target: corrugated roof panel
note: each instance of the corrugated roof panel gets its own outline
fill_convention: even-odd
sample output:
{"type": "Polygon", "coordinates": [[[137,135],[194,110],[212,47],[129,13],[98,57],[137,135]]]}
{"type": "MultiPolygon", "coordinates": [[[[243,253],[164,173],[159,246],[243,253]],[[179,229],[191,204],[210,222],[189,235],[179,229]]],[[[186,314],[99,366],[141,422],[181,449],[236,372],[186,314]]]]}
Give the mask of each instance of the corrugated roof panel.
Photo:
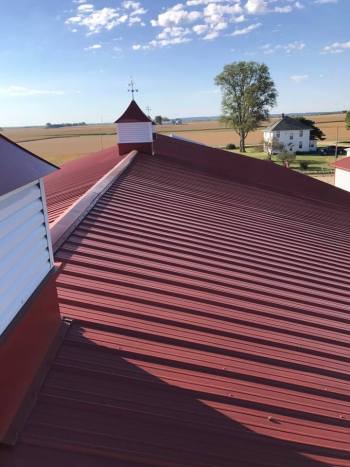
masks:
{"type": "Polygon", "coordinates": [[[206,466],[348,466],[350,462],[349,320],[350,274],[350,254],[346,239],[350,224],[350,216],[343,207],[338,210],[323,204],[211,176],[170,159],[140,155],[128,170],[100,200],[58,252],[57,258],[65,264],[58,280],[61,314],[74,320],[56,357],[15,452],[19,459],[27,454],[32,466],[51,455],[50,465],[58,467],[71,461],[74,465],[103,466],[119,465],[206,466]]]}

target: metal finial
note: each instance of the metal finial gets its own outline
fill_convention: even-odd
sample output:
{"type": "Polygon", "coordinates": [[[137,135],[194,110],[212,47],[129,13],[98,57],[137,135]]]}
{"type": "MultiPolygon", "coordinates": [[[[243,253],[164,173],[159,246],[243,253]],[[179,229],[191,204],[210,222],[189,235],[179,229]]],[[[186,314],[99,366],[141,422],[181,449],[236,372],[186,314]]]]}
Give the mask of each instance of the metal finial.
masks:
{"type": "Polygon", "coordinates": [[[135,84],[132,78],[131,79],[131,80],[129,84],[128,85],[128,92],[131,92],[132,96],[132,100],[134,100],[134,97],[135,93],[139,92],[138,89],[135,88],[135,84]]]}

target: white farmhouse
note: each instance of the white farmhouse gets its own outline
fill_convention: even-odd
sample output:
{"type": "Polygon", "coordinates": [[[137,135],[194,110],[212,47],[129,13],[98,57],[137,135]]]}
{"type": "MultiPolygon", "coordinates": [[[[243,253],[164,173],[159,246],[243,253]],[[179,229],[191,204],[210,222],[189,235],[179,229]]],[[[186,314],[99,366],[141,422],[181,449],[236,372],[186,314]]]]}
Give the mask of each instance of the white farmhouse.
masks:
{"type": "Polygon", "coordinates": [[[264,151],[268,153],[275,152],[273,147],[276,142],[284,145],[285,150],[292,152],[300,151],[301,152],[315,152],[317,148],[317,141],[311,137],[311,128],[307,125],[298,120],[282,114],[281,118],[272,125],[264,130],[264,151]]]}
{"type": "Polygon", "coordinates": [[[350,157],[346,157],[339,160],[334,163],[335,169],[335,186],[342,189],[350,192],[350,157]]]}

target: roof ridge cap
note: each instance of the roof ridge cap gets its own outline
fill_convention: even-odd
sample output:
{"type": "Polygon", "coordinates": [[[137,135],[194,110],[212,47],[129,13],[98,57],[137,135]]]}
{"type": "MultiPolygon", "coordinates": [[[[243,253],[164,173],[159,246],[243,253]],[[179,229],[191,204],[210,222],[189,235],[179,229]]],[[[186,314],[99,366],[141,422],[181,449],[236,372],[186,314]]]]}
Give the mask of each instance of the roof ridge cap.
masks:
{"type": "Polygon", "coordinates": [[[50,227],[50,231],[52,239],[53,250],[56,251],[91,210],[100,198],[125,171],[133,161],[138,154],[138,150],[132,150],[108,172],[103,176],[88,190],[54,221],[50,227]]]}

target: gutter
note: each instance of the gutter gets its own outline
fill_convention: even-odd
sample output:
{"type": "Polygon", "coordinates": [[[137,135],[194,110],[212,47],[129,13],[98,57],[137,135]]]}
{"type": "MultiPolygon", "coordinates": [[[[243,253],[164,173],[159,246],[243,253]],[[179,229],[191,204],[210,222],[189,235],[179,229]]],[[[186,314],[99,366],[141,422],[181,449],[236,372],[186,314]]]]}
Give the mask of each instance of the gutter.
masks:
{"type": "Polygon", "coordinates": [[[50,227],[50,231],[53,250],[54,254],[71,234],[77,226],[85,217],[116,180],[121,176],[133,161],[137,155],[137,151],[135,150],[127,154],[122,161],[121,161],[99,180],[74,203],[56,219],[54,223],[50,227]]]}

